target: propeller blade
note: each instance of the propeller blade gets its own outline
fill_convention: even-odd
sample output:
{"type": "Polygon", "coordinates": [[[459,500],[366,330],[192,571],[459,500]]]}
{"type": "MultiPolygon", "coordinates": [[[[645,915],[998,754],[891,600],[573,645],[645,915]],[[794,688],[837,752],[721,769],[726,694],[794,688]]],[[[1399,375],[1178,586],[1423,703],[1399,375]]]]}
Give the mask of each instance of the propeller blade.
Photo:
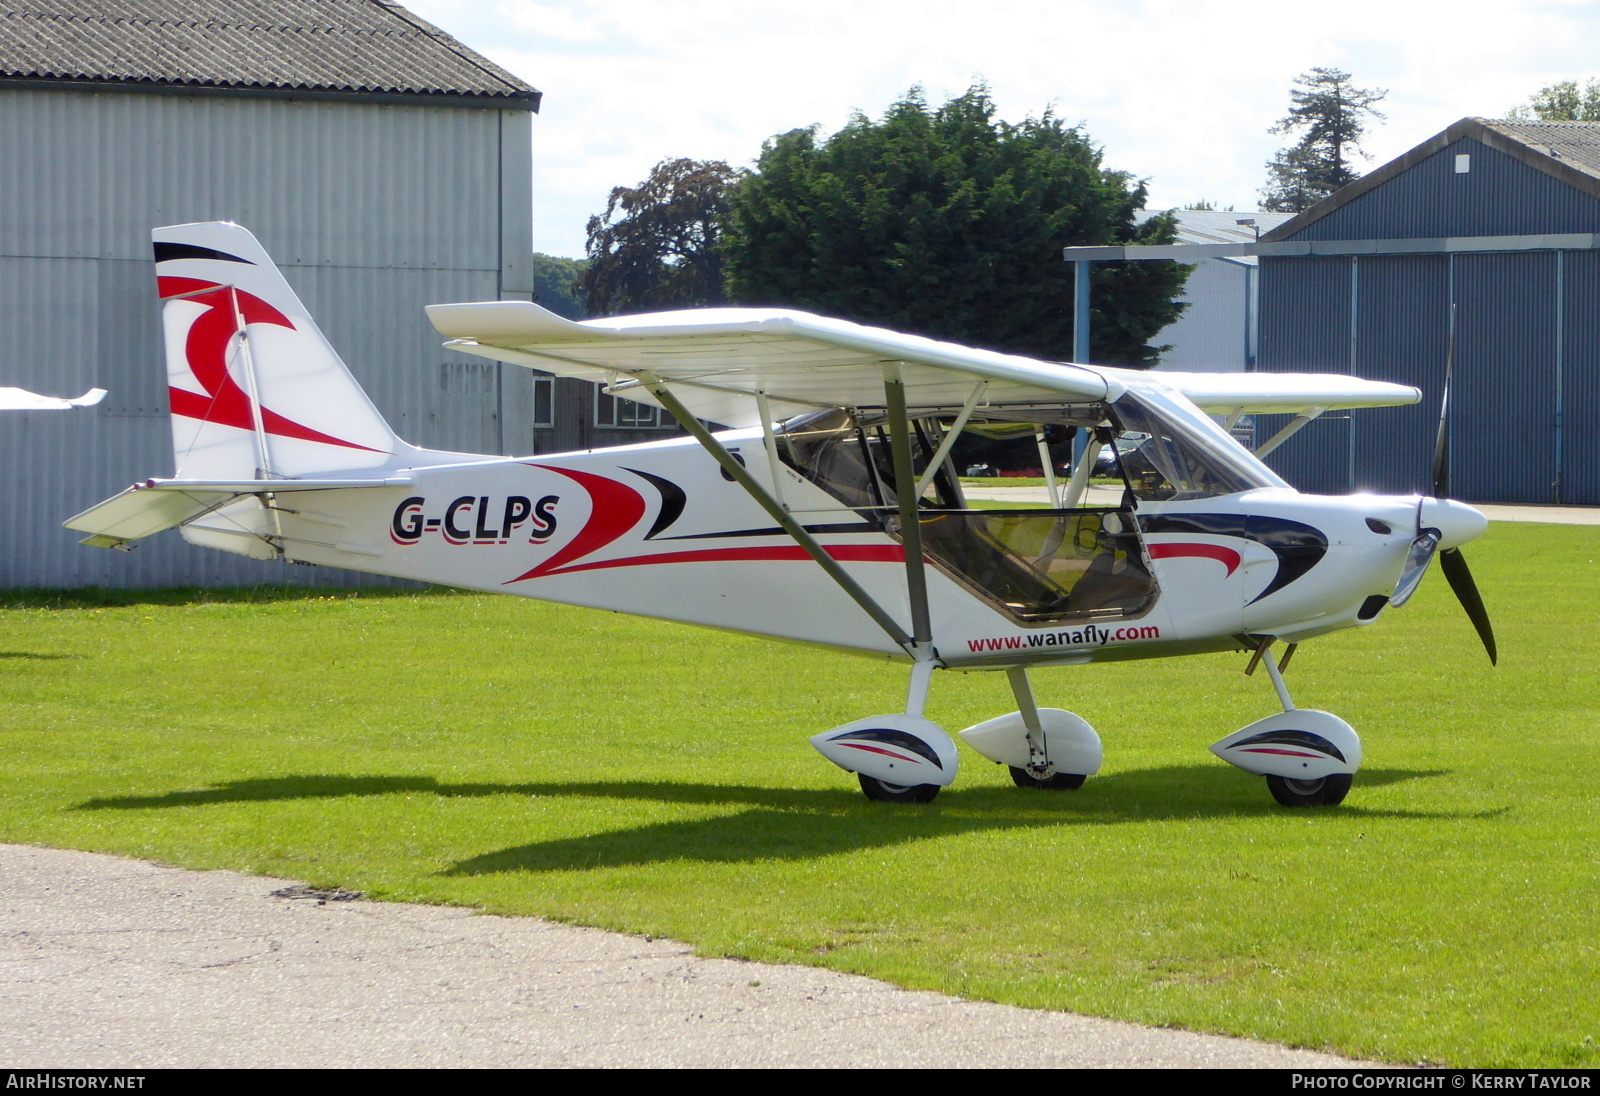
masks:
{"type": "Polygon", "coordinates": [[[1497,648],[1489,618],[1465,559],[1459,549],[1451,548],[1441,553],[1441,567],[1451,587],[1475,628],[1493,665],[1497,665],[1497,648]]]}
{"type": "Polygon", "coordinates": [[[1453,368],[1455,341],[1455,308],[1452,303],[1450,311],[1447,348],[1446,370],[1432,472],[1432,497],[1441,499],[1449,497],[1450,475],[1449,430],[1448,426],[1449,398],[1453,368]]]}
{"type": "Polygon", "coordinates": [[[1391,607],[1401,607],[1408,601],[1420,583],[1438,548],[1440,537],[1436,530],[1429,529],[1421,533],[1412,543],[1395,590],[1390,599],[1391,607]]]}

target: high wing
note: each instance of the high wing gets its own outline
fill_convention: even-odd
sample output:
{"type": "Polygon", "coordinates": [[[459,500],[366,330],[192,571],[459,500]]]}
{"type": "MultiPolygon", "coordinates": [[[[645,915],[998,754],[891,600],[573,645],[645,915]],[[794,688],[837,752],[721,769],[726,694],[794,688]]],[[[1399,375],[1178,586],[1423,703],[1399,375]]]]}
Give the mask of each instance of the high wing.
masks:
{"type": "Polygon", "coordinates": [[[1422,393],[1415,387],[1388,382],[1374,381],[1342,374],[1274,373],[1187,373],[1159,371],[1145,376],[1178,391],[1209,414],[1250,413],[1297,413],[1320,407],[1323,411],[1413,404],[1420,401],[1422,393]]]}
{"type": "Polygon", "coordinates": [[[768,309],[706,309],[572,322],[525,301],[429,306],[429,317],[450,348],[570,377],[612,384],[614,391],[645,403],[656,403],[644,389],[631,387],[627,379],[646,372],[671,385],[684,405],[698,417],[733,427],[756,426],[761,419],[753,397],[763,393],[776,419],[819,408],[881,406],[884,401],[884,363],[901,363],[908,403],[915,408],[962,407],[978,382],[987,382],[983,403],[993,407],[1115,399],[1124,388],[1104,371],[976,349],[793,311],[768,309]]]}
{"type": "Polygon", "coordinates": [[[774,419],[822,407],[883,405],[884,363],[901,362],[909,407],[920,409],[959,408],[984,381],[983,404],[989,408],[1115,399],[1128,389],[1154,384],[1179,392],[1209,413],[1286,412],[1411,404],[1422,398],[1416,388],[1334,374],[1210,373],[1147,373],[1104,367],[1049,362],[963,346],[789,310],[728,308],[681,311],[573,322],[526,301],[431,305],[427,314],[450,348],[564,376],[610,384],[613,391],[644,403],[657,403],[634,378],[647,373],[672,386],[685,406],[698,417],[736,427],[757,425],[761,418],[754,397],[764,394],[774,419]]]}

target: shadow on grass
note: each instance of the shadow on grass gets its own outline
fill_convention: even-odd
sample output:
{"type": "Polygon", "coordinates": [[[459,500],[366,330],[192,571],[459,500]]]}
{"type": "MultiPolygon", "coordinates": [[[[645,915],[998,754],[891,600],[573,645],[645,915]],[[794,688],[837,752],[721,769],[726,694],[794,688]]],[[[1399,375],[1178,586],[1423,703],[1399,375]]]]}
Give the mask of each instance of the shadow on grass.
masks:
{"type": "MultiPolygon", "coordinates": [[[[910,811],[916,817],[930,809],[1015,811],[1018,804],[1065,815],[1110,809],[1135,812],[1141,819],[1233,814],[1260,805],[1262,786],[1245,774],[1212,764],[1128,770],[1090,780],[1081,791],[1064,793],[988,787],[957,788],[944,791],[931,808],[872,805],[852,789],[811,789],[669,782],[612,781],[528,783],[442,783],[430,776],[301,775],[245,780],[158,795],[91,798],[75,807],[80,810],[175,808],[200,805],[425,793],[450,799],[507,795],[642,800],[699,805],[747,805],[784,810],[910,811]]],[[[1448,770],[1363,769],[1358,776],[1355,795],[1360,789],[1448,775],[1448,770]]],[[[1378,812],[1402,816],[1465,817],[1411,812],[1378,812]]],[[[1344,809],[1359,809],[1359,804],[1347,804],[1344,809]]]]}
{"type": "MultiPolygon", "coordinates": [[[[79,804],[79,810],[132,810],[409,794],[456,798],[504,796],[630,800],[669,804],[746,808],[711,818],[654,823],[627,829],[507,848],[459,862],[445,875],[476,875],[515,871],[564,871],[688,860],[709,862],[809,858],[980,831],[1285,814],[1271,800],[1260,781],[1212,764],[1124,771],[1093,780],[1078,792],[1048,792],[1002,787],[972,787],[944,791],[933,804],[921,807],[870,803],[852,789],[801,789],[671,782],[619,781],[524,783],[442,783],[431,777],[306,775],[248,780],[154,796],[98,798],[79,804]]],[[[1304,818],[1460,819],[1493,817],[1496,811],[1470,813],[1366,809],[1357,801],[1333,810],[1295,813],[1304,818]]],[[[1361,782],[1374,787],[1447,774],[1439,771],[1376,769],[1361,773],[1361,782]]]]}
{"type": "Polygon", "coordinates": [[[0,660],[70,660],[79,659],[85,656],[75,654],[66,654],[20,651],[0,651],[0,660]]]}

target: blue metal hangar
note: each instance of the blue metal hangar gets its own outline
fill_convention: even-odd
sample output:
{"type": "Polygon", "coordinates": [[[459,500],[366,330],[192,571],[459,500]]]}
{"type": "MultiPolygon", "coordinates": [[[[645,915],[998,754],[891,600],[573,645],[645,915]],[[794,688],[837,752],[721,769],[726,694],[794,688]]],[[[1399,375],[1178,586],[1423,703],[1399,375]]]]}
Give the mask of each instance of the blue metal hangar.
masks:
{"type": "MultiPolygon", "coordinates": [[[[1363,490],[1400,494],[1428,489],[1446,367],[1454,342],[1450,449],[1452,497],[1479,502],[1600,505],[1600,123],[1502,121],[1467,118],[1248,243],[1066,247],[1063,257],[1083,271],[1099,261],[1259,259],[1256,370],[1338,372],[1416,385],[1425,393],[1419,406],[1327,414],[1297,424],[1281,416],[1257,416],[1253,429],[1270,465],[1301,490],[1335,493],[1363,490]]],[[[1086,306],[1080,305],[1079,327],[1087,326],[1086,306]]]]}
{"type": "MultiPolygon", "coordinates": [[[[1454,315],[1454,371],[1451,390],[1451,477],[1453,496],[1479,502],[1600,505],[1600,123],[1502,121],[1466,118],[1260,237],[1259,369],[1336,371],[1417,385],[1426,393],[1421,405],[1321,417],[1287,440],[1267,461],[1302,490],[1406,492],[1426,489],[1454,315]]],[[[1256,437],[1266,439],[1284,424],[1282,417],[1261,416],[1256,437]]]]}

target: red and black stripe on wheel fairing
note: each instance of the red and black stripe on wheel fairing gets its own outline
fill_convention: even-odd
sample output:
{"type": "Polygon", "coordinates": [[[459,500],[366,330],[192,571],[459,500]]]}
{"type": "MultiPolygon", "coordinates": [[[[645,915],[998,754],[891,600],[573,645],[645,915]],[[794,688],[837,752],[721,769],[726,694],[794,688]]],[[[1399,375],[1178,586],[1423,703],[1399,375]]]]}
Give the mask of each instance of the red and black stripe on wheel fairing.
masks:
{"type": "Polygon", "coordinates": [[[1261,544],[1271,550],[1277,558],[1278,570],[1265,589],[1247,604],[1252,604],[1276,592],[1302,577],[1321,561],[1328,548],[1327,538],[1321,531],[1309,525],[1283,518],[1259,515],[1188,513],[1167,515],[1141,515],[1138,519],[1141,531],[1146,535],[1167,533],[1233,537],[1261,544]]]}
{"type": "Polygon", "coordinates": [[[926,742],[909,732],[887,728],[846,731],[827,740],[831,742],[908,761],[914,760],[897,754],[890,747],[908,752],[929,762],[942,771],[943,767],[936,753],[926,742]]]}
{"type": "Polygon", "coordinates": [[[1313,732],[1289,729],[1280,729],[1261,733],[1231,744],[1227,749],[1253,753],[1262,753],[1304,757],[1306,750],[1332,758],[1342,763],[1346,761],[1345,756],[1330,740],[1313,732]]]}

